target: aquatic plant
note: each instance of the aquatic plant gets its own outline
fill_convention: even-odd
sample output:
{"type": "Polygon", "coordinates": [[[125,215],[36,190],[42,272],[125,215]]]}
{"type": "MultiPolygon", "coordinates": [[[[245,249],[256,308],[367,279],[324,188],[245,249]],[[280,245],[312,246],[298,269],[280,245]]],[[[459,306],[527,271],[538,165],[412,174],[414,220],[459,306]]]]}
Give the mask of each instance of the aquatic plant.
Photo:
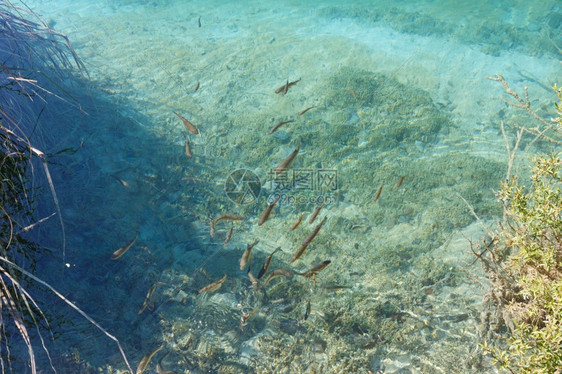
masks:
{"type": "MultiPolygon", "coordinates": [[[[475,253],[485,266],[492,284],[486,300],[494,307],[489,323],[489,332],[484,348],[501,368],[511,372],[536,373],[557,373],[562,365],[562,321],[560,313],[562,309],[562,161],[560,152],[549,155],[534,156],[530,186],[521,185],[517,178],[510,175],[519,143],[524,133],[535,135],[533,142],[541,138],[559,144],[562,133],[561,89],[554,87],[559,102],[555,104],[558,114],[555,119],[548,121],[539,116],[530,108],[528,96],[525,89],[525,100],[519,97],[500,75],[493,79],[501,82],[509,95],[516,99],[516,103],[507,103],[526,110],[544,126],[532,128],[518,127],[517,140],[512,148],[506,140],[509,162],[507,178],[496,195],[504,208],[504,217],[496,231],[488,233],[488,237],[475,253]],[[506,340],[502,334],[502,326],[510,331],[510,335],[506,340]]],[[[502,123],[502,133],[506,134],[502,123]]]]}
{"type": "Polygon", "coordinates": [[[37,265],[35,254],[42,248],[28,238],[30,232],[43,222],[57,215],[61,226],[63,259],[64,263],[65,239],[64,226],[58,201],[45,154],[39,145],[29,139],[36,131],[41,116],[47,105],[56,100],[80,109],[80,104],[53,80],[69,77],[69,73],[75,66],[80,72],[85,72],[84,66],[72,48],[67,38],[50,27],[28,8],[17,6],[8,1],[0,1],[0,218],[0,346],[1,350],[0,359],[2,371],[16,369],[15,360],[14,339],[19,335],[27,348],[29,360],[28,365],[32,373],[36,373],[38,365],[34,348],[34,336],[38,337],[52,369],[56,372],[42,333],[46,329],[52,335],[49,319],[31,294],[30,285],[34,283],[51,292],[80,314],[116,343],[128,368],[132,372],[119,341],[49,284],[32,274],[37,265]],[[55,205],[55,213],[43,218],[35,217],[36,199],[32,182],[35,176],[32,172],[36,163],[41,165],[55,205]],[[57,89],[59,93],[49,87],[57,89]]]}

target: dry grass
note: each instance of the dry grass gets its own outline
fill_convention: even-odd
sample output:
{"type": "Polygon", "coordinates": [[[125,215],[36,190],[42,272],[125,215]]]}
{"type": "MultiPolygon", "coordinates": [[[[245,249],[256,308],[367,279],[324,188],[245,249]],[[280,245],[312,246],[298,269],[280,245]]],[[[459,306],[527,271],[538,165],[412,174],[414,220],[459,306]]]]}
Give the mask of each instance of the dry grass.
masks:
{"type": "Polygon", "coordinates": [[[119,341],[79,308],[49,284],[40,279],[18,264],[20,259],[30,259],[34,263],[33,256],[37,247],[22,236],[53,216],[58,216],[62,235],[61,248],[64,266],[66,241],[63,217],[46,157],[40,146],[31,142],[29,137],[36,129],[43,109],[54,100],[82,110],[79,103],[59,85],[55,83],[55,79],[72,76],[72,72],[87,74],[84,66],[72,48],[67,38],[51,28],[38,16],[25,6],[19,7],[6,0],[0,0],[0,231],[0,351],[0,371],[13,371],[11,342],[18,334],[27,348],[29,368],[33,374],[39,372],[32,336],[36,336],[47,355],[52,372],[56,372],[42,334],[46,330],[50,332],[49,323],[40,306],[21,282],[33,281],[46,288],[115,342],[129,371],[133,372],[119,341]],[[34,204],[29,191],[29,174],[33,172],[34,159],[39,161],[53,200],[55,211],[46,217],[34,218],[34,204]],[[35,329],[37,334],[30,334],[30,328],[35,329]],[[58,93],[45,87],[54,87],[58,93]]]}

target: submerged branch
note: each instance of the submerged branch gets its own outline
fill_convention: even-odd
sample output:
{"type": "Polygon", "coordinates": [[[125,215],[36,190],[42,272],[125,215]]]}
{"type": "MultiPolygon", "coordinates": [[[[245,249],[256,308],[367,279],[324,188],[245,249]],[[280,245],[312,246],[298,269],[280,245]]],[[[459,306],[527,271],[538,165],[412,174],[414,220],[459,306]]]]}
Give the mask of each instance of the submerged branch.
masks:
{"type": "Polygon", "coordinates": [[[550,142],[557,144],[562,144],[562,142],[551,137],[545,135],[546,131],[551,130],[557,133],[561,132],[544,118],[538,115],[535,111],[531,109],[531,103],[528,96],[528,88],[524,86],[524,99],[519,96],[508,84],[504,78],[497,73],[495,77],[486,77],[490,80],[500,82],[503,86],[507,94],[511,96],[516,102],[509,101],[501,96],[501,100],[508,105],[526,110],[529,114],[545,126],[544,130],[539,128],[540,127],[529,128],[513,124],[515,127],[524,132],[535,135],[535,139],[531,143],[531,144],[540,138],[542,138],[550,142]]]}

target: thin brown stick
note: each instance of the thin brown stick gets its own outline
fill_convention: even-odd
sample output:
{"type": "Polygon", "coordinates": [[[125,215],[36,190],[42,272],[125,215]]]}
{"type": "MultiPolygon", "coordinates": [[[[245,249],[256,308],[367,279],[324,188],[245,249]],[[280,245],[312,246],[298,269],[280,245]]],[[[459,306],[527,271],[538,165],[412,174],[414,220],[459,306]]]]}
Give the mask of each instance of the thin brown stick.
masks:
{"type": "MultiPolygon", "coordinates": [[[[562,144],[562,141],[559,141],[545,135],[543,134],[551,128],[547,128],[541,131],[537,127],[530,129],[527,128],[516,124],[512,124],[513,126],[526,133],[533,135],[535,135],[535,138],[529,145],[533,144],[538,138],[542,138],[547,141],[556,144],[562,144]]],[[[557,131],[556,128],[555,131],[557,131]]]]}
{"type": "Polygon", "coordinates": [[[23,228],[17,232],[16,233],[16,234],[20,234],[22,232],[26,232],[30,230],[36,226],[37,225],[49,219],[55,215],[57,213],[52,213],[52,214],[39,220],[36,222],[23,228]]]}
{"type": "Polygon", "coordinates": [[[528,97],[528,87],[524,86],[524,91],[525,99],[523,100],[516,92],[511,89],[505,80],[501,75],[496,74],[496,77],[487,77],[489,80],[501,82],[503,86],[507,93],[515,99],[519,104],[509,101],[502,97],[501,100],[505,102],[508,105],[524,109],[530,114],[548,127],[552,129],[552,125],[548,121],[541,117],[534,111],[530,108],[530,101],[528,97]]]}
{"type": "Polygon", "coordinates": [[[39,306],[28,292],[20,284],[10,273],[0,266],[0,273],[9,279],[14,287],[17,288],[22,300],[26,307],[32,319],[37,330],[38,336],[41,342],[43,348],[48,358],[51,367],[56,374],[56,372],[50,354],[46,346],[37,321],[33,312],[29,304],[28,300],[30,300],[33,305],[39,313],[42,318],[45,322],[48,328],[50,329],[48,321],[46,317],[42,311],[39,306]]]}
{"type": "Polygon", "coordinates": [[[562,144],[562,142],[546,136],[543,134],[548,130],[552,130],[559,133],[561,131],[555,127],[548,121],[539,115],[532,109],[528,95],[528,87],[524,88],[525,99],[523,99],[514,91],[510,87],[502,76],[496,74],[496,77],[487,77],[489,80],[501,82],[507,93],[515,99],[518,103],[511,102],[502,97],[501,99],[508,105],[515,107],[524,109],[536,119],[545,125],[546,129],[542,130],[537,127],[530,129],[521,126],[515,125],[519,129],[536,136],[536,138],[530,143],[532,144],[539,138],[543,138],[548,141],[557,144],[562,144]]]}
{"type": "Polygon", "coordinates": [[[32,374],[37,374],[36,368],[35,357],[33,349],[26,326],[23,322],[14,302],[9,295],[10,295],[9,290],[4,281],[3,277],[0,277],[0,283],[3,290],[2,295],[0,298],[1,302],[7,307],[12,317],[11,317],[15,325],[26,345],[28,349],[28,352],[32,374]]]}
{"type": "Polygon", "coordinates": [[[487,235],[489,235],[489,230],[483,223],[475,212],[473,208],[463,196],[458,193],[457,194],[461,200],[462,199],[467,206],[473,216],[476,219],[480,226],[487,235]]]}
{"type": "Polygon", "coordinates": [[[502,134],[505,144],[507,152],[508,158],[508,167],[505,179],[507,183],[510,180],[512,167],[513,167],[515,156],[517,152],[523,132],[521,129],[517,132],[517,136],[515,144],[512,151],[510,149],[509,142],[506,135],[503,121],[501,121],[501,130],[502,134]]]}

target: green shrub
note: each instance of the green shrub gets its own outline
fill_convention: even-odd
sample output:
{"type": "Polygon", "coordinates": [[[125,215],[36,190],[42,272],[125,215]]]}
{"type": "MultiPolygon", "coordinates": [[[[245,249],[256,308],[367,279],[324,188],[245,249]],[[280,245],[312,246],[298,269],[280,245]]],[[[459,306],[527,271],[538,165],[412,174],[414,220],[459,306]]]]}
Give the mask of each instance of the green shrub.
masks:
{"type": "MultiPolygon", "coordinates": [[[[492,235],[492,245],[486,249],[490,254],[486,259],[481,251],[479,256],[484,262],[492,280],[491,300],[499,310],[498,319],[512,331],[505,345],[501,339],[495,341],[495,346],[484,345],[484,349],[491,354],[500,367],[513,373],[562,373],[562,166],[561,154],[534,156],[530,187],[523,186],[514,178],[502,184],[498,197],[503,204],[505,216],[498,233],[492,235]]],[[[556,103],[558,117],[551,122],[554,132],[560,133],[562,122],[562,104],[556,103]]],[[[560,102],[562,99],[562,90],[554,86],[560,102]]]]}
{"type": "Polygon", "coordinates": [[[497,350],[493,353],[503,368],[515,368],[517,372],[526,372],[555,373],[562,365],[562,184],[561,161],[560,156],[541,156],[535,158],[532,176],[532,186],[528,192],[515,181],[502,185],[499,196],[505,207],[508,216],[509,224],[501,234],[501,240],[498,245],[503,245],[511,253],[503,265],[504,277],[514,281],[510,286],[514,292],[506,293],[513,295],[511,300],[505,300],[508,318],[512,319],[514,326],[507,351],[502,353],[497,350]]]}

